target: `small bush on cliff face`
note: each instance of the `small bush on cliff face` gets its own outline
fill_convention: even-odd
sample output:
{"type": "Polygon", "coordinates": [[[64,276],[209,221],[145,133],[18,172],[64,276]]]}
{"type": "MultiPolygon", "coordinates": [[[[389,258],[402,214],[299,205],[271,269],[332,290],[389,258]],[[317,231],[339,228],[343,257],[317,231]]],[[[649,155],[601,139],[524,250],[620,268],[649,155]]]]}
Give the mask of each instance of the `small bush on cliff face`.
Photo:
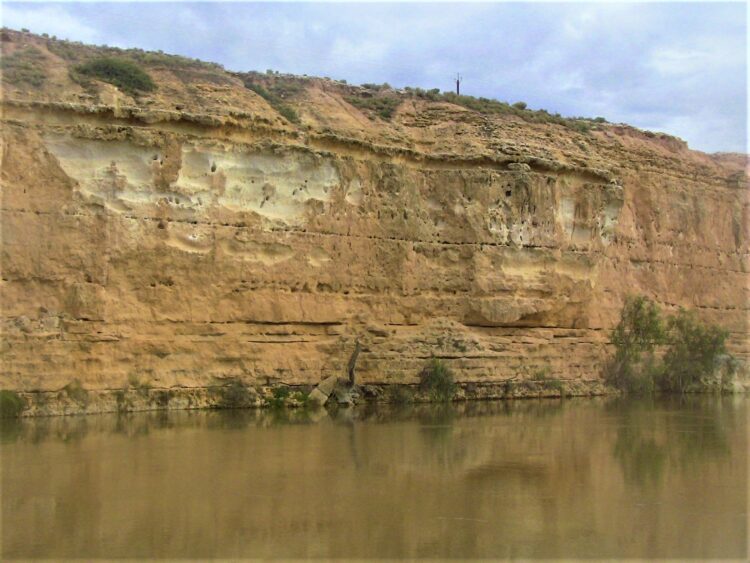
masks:
{"type": "Polygon", "coordinates": [[[94,78],[112,84],[124,92],[133,95],[142,92],[154,91],[157,87],[150,76],[136,64],[128,60],[109,57],[104,57],[76,66],[74,72],[84,76],[94,78]]]}
{"type": "Polygon", "coordinates": [[[15,392],[6,390],[2,390],[0,393],[0,417],[5,418],[17,418],[26,407],[25,401],[15,392]]]}
{"type": "Polygon", "coordinates": [[[302,91],[302,88],[295,84],[284,84],[282,81],[274,82],[267,88],[258,82],[254,80],[252,76],[246,75],[242,77],[244,86],[257,94],[264,99],[283,117],[291,123],[300,124],[300,118],[296,111],[292,107],[285,103],[285,99],[298,94],[302,91]]]}
{"type": "Polygon", "coordinates": [[[398,107],[401,103],[401,99],[395,96],[389,95],[378,95],[370,97],[346,96],[345,100],[359,109],[373,112],[385,120],[390,120],[398,107]]]}
{"type": "Polygon", "coordinates": [[[291,107],[286,105],[283,105],[277,108],[277,110],[282,117],[284,117],[288,122],[297,124],[300,123],[300,118],[296,111],[291,107]]]}
{"type": "Polygon", "coordinates": [[[433,358],[423,370],[420,374],[420,387],[429,393],[432,400],[442,402],[449,401],[453,398],[455,391],[455,384],[452,371],[439,359],[433,358]]]}
{"type": "Polygon", "coordinates": [[[615,355],[605,370],[605,378],[610,385],[627,392],[641,394],[653,392],[656,388],[670,392],[682,392],[707,386],[707,378],[713,374],[721,358],[726,356],[725,344],[727,333],[718,327],[702,324],[694,313],[682,310],[663,321],[658,307],[654,302],[643,296],[627,298],[623,308],[620,321],[613,331],[611,341],[615,348],[615,355]]]}

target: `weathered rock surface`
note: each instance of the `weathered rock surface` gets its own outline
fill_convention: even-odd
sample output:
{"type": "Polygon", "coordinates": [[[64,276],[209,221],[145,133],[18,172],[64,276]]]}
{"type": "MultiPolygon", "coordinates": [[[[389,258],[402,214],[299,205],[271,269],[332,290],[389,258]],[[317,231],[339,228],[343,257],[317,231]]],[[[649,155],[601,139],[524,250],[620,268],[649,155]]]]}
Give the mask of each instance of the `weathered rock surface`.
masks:
{"type": "Polygon", "coordinates": [[[93,93],[72,81],[67,71],[74,61],[51,40],[5,30],[2,43],[4,57],[31,46],[42,54],[46,77],[43,87],[4,83],[2,106],[2,389],[54,392],[77,380],[90,391],[121,390],[133,376],[156,388],[205,388],[234,377],[250,385],[315,385],[326,377],[343,376],[356,339],[363,343],[356,374],[359,384],[415,383],[423,363],[433,355],[445,359],[463,383],[495,383],[542,369],[571,382],[599,379],[607,337],[627,293],[643,293],[669,308],[686,306],[730,330],[732,351],[747,358],[748,268],[748,205],[744,155],[703,155],[674,139],[605,123],[586,134],[552,123],[530,123],[512,115],[483,115],[452,104],[406,98],[390,122],[370,117],[346,102],[341,83],[308,78],[290,101],[302,121],[293,125],[235,76],[218,69],[171,67],[165,62],[148,67],[159,88],[135,100],[110,85],[95,83],[93,93]]]}

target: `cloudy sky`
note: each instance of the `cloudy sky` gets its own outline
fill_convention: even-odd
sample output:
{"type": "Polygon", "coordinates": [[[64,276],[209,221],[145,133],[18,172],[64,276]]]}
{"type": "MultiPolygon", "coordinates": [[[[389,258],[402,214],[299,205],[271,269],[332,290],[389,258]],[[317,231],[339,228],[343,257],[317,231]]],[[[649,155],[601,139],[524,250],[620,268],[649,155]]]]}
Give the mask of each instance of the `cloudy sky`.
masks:
{"type": "Polygon", "coordinates": [[[463,93],[509,101],[526,101],[530,107],[568,115],[596,116],[677,135],[701,151],[747,151],[747,9],[745,3],[481,3],[292,4],[288,3],[20,3],[2,1],[2,25],[91,43],[159,50],[219,62],[231,70],[274,70],[344,79],[351,83],[371,82],[449,89],[456,71],[464,76],[463,93]]]}

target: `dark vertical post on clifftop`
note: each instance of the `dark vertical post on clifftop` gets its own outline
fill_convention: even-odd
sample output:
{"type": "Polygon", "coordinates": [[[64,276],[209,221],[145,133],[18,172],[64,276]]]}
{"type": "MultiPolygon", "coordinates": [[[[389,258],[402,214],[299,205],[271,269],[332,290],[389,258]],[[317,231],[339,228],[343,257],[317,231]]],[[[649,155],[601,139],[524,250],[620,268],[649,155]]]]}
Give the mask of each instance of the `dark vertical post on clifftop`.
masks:
{"type": "Polygon", "coordinates": [[[359,340],[356,341],[355,349],[350,358],[348,365],[348,370],[349,382],[351,386],[355,385],[355,368],[357,359],[360,352],[361,348],[359,340]]]}
{"type": "Polygon", "coordinates": [[[456,83],[456,94],[459,95],[460,95],[460,84],[461,78],[460,74],[457,73],[455,81],[456,83]]]}

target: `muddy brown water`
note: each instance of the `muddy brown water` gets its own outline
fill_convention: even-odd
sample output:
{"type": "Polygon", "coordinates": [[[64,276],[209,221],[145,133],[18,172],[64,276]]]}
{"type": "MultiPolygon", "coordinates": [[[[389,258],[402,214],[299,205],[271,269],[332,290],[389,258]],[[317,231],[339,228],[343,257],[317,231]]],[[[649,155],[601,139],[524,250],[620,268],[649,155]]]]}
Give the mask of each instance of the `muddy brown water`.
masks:
{"type": "Polygon", "coordinates": [[[662,400],[591,399],[510,401],[330,412],[246,411],[153,413],[2,421],[0,450],[2,469],[2,558],[380,558],[744,558],[748,552],[748,397],[702,397],[662,400]]]}

